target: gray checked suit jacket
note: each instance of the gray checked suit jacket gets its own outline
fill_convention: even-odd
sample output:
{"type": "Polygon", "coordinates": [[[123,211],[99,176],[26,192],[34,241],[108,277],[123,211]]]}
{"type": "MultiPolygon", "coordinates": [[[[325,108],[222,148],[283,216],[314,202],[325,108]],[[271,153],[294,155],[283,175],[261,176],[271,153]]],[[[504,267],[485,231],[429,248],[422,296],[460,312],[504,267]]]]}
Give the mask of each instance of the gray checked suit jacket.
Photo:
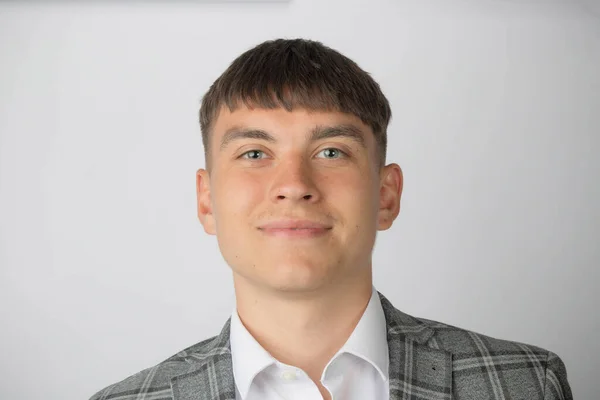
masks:
{"type": "MultiPolygon", "coordinates": [[[[556,354],[535,346],[500,340],[433,321],[412,317],[397,309],[378,291],[387,323],[387,335],[389,351],[390,400],[484,400],[488,399],[525,400],[570,400],[572,396],[564,364],[556,354]]],[[[229,338],[230,330],[230,319],[228,319],[219,335],[200,342],[176,354],[155,366],[137,373],[96,393],[90,400],[234,400],[236,395],[229,338]]]]}

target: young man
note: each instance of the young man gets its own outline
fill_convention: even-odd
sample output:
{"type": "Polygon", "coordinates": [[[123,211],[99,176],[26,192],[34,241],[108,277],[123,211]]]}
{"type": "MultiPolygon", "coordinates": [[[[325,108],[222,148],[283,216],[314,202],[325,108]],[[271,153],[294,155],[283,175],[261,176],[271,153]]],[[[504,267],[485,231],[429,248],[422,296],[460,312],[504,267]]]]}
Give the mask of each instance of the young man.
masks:
{"type": "Polygon", "coordinates": [[[385,165],[386,131],[392,113],[377,83],[351,60],[320,43],[306,40],[277,40],[265,42],[239,56],[205,94],[199,113],[207,167],[197,172],[198,215],[206,233],[217,236],[220,251],[233,272],[237,306],[219,335],[187,348],[159,364],[99,391],[91,399],[256,400],[294,399],[375,400],[422,399],[426,400],[463,399],[572,399],[564,365],[557,355],[537,347],[501,340],[402,313],[373,287],[371,258],[377,231],[389,229],[398,214],[403,183],[402,171],[397,164],[385,165]]]}

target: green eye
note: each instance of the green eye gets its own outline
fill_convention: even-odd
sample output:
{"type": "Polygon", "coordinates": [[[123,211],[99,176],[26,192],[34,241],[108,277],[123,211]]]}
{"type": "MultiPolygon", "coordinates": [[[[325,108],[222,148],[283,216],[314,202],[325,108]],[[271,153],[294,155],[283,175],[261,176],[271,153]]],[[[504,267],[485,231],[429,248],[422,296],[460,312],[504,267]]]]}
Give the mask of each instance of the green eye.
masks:
{"type": "Polygon", "coordinates": [[[255,155],[259,153],[261,154],[265,154],[262,151],[258,150],[251,150],[244,153],[240,156],[241,158],[252,159],[262,159],[259,157],[251,156],[249,157],[245,157],[248,155],[255,155]]]}
{"type": "Polygon", "coordinates": [[[342,158],[348,155],[341,150],[336,148],[325,148],[327,149],[323,149],[320,153],[326,152],[327,156],[325,158],[333,159],[342,158]]]}

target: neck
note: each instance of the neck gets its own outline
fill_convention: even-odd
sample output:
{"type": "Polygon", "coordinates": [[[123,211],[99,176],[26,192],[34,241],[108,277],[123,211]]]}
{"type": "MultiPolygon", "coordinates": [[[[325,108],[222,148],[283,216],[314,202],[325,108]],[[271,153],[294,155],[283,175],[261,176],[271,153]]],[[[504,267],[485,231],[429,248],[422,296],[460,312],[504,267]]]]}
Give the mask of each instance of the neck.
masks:
{"type": "Polygon", "coordinates": [[[314,381],[319,382],[323,371],[327,363],[344,344],[352,333],[366,309],[372,293],[372,275],[369,267],[367,274],[354,279],[328,285],[309,292],[301,292],[279,291],[271,288],[267,289],[252,284],[242,277],[234,273],[237,312],[245,327],[261,346],[280,362],[300,368],[306,372],[314,381]]]}

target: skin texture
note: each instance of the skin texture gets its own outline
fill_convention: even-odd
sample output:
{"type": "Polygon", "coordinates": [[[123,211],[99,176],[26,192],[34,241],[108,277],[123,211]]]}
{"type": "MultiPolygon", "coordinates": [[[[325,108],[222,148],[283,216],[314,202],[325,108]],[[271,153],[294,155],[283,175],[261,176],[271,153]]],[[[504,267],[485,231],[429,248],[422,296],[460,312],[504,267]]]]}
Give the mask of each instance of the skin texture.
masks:
{"type": "Polygon", "coordinates": [[[402,171],[397,164],[389,164],[379,170],[375,139],[370,128],[353,115],[337,112],[311,112],[301,109],[290,112],[283,109],[240,108],[232,112],[223,106],[214,124],[210,147],[212,162],[210,175],[204,168],[197,171],[198,217],[207,233],[216,236],[222,254],[233,273],[237,310],[244,325],[262,346],[279,361],[303,369],[316,384],[325,399],[331,398],[329,393],[320,383],[325,366],[346,341],[360,319],[370,299],[372,283],[372,266],[371,259],[377,231],[389,229],[399,212],[403,181],[402,171]],[[265,223],[283,218],[317,220],[331,228],[321,235],[307,238],[273,236],[258,228],[265,223]],[[332,137],[312,142],[310,136],[315,127],[352,126],[358,129],[364,139],[364,146],[347,137],[332,137]],[[275,142],[254,138],[233,139],[222,149],[221,142],[226,132],[231,129],[258,129],[271,135],[275,142]]]}

